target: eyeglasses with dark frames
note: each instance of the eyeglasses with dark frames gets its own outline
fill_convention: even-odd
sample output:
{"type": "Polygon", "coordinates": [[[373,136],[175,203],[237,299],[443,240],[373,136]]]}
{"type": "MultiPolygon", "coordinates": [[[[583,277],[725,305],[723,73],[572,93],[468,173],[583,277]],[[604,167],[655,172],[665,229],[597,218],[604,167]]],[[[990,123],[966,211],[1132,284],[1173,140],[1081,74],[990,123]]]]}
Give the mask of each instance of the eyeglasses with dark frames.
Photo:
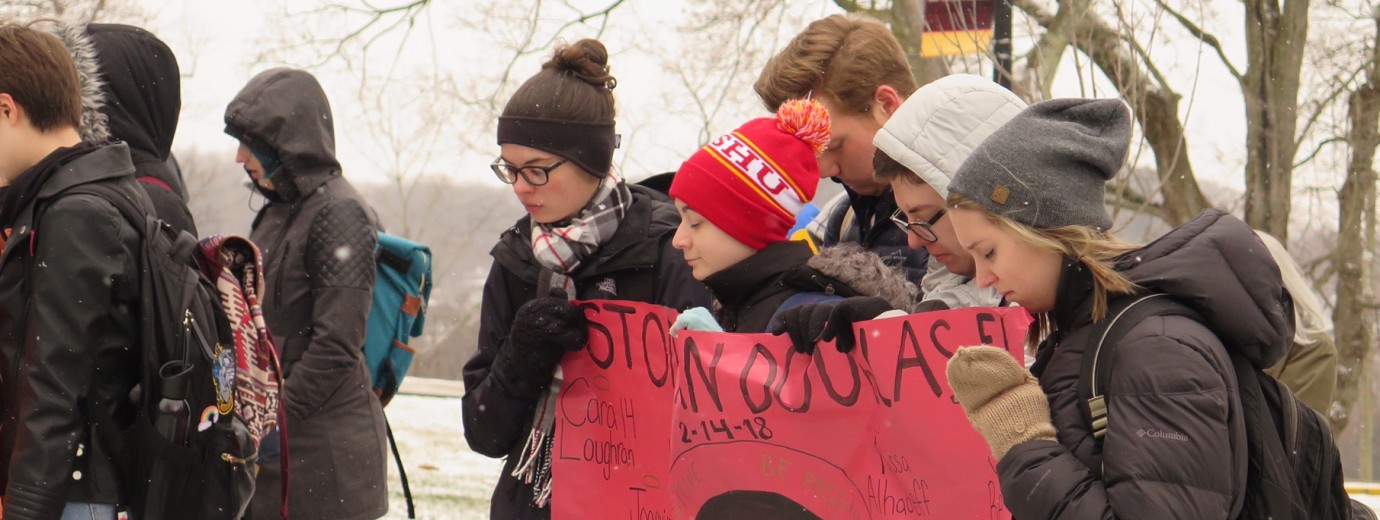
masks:
{"type": "Polygon", "coordinates": [[[510,164],[500,156],[490,165],[492,170],[502,182],[509,184],[515,184],[519,175],[531,186],[541,186],[548,182],[551,171],[566,163],[569,159],[562,159],[548,166],[537,166],[531,165],[518,167],[510,164]]]}
{"type": "Polygon", "coordinates": [[[898,209],[889,217],[891,221],[900,228],[915,234],[919,238],[930,243],[937,242],[938,238],[931,227],[936,223],[946,214],[946,210],[941,209],[932,217],[928,221],[922,222],[911,222],[906,220],[906,216],[902,210],[898,209]]]}

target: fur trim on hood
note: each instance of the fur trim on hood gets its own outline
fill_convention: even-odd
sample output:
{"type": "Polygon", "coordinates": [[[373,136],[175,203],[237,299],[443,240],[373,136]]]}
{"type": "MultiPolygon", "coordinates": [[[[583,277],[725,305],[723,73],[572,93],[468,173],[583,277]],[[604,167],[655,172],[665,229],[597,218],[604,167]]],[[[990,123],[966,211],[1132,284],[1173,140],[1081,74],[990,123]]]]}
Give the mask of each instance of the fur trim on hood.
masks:
{"type": "Polygon", "coordinates": [[[102,111],[107,101],[103,91],[104,81],[100,71],[99,58],[95,45],[88,34],[86,25],[61,23],[48,27],[49,31],[60,39],[70,52],[77,69],[81,91],[82,110],[80,136],[83,141],[102,142],[110,138],[107,115],[102,111]]]}
{"type": "Polygon", "coordinates": [[[792,286],[803,289],[847,296],[875,296],[883,298],[895,308],[909,312],[917,305],[918,288],[907,280],[901,268],[886,265],[876,253],[864,249],[857,243],[845,243],[823,249],[808,261],[805,267],[790,275],[788,279],[792,286]]]}

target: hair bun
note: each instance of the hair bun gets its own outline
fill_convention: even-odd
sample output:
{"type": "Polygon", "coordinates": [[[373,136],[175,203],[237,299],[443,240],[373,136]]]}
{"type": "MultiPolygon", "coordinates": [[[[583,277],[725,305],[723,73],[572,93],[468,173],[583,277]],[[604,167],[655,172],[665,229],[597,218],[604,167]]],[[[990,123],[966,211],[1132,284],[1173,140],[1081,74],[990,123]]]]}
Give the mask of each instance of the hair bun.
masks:
{"type": "Polygon", "coordinates": [[[571,44],[558,46],[550,60],[543,64],[543,69],[554,69],[574,76],[594,86],[611,90],[616,87],[617,81],[609,72],[608,59],[608,51],[602,43],[594,39],[583,39],[571,44]]]}
{"type": "Polygon", "coordinates": [[[817,156],[821,155],[827,146],[831,138],[830,116],[826,108],[819,102],[813,99],[791,99],[781,105],[776,115],[778,121],[777,125],[780,130],[788,134],[793,135],[808,144],[817,156]]]}

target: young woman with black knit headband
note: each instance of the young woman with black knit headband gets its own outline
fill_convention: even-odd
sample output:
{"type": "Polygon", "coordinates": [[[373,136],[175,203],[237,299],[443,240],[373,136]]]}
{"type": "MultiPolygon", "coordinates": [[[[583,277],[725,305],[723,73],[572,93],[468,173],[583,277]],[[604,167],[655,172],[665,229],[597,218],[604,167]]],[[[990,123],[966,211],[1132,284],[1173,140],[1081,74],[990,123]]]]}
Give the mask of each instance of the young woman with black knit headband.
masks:
{"type": "Polygon", "coordinates": [[[708,303],[707,289],[693,278],[681,254],[670,244],[680,218],[663,194],[624,182],[612,173],[612,156],[619,143],[614,121],[614,78],[609,74],[607,49],[597,40],[587,39],[557,49],[553,57],[514,93],[499,119],[497,137],[502,153],[490,166],[529,213],[503,234],[491,253],[494,258],[484,289],[477,354],[464,365],[464,435],[474,452],[507,459],[491,501],[491,518],[549,518],[553,482],[550,470],[555,398],[560,388],[559,362],[565,354],[585,347],[588,324],[570,299],[617,299],[654,303],[682,310],[708,303]]]}

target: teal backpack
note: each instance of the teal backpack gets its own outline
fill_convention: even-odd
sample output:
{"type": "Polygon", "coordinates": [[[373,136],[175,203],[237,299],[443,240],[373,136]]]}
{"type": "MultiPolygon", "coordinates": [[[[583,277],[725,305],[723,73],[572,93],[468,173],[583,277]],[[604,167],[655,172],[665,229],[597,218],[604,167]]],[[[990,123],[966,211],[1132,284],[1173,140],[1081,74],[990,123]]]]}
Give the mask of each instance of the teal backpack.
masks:
{"type": "MultiPolygon", "coordinates": [[[[367,324],[364,353],[372,378],[373,389],[385,407],[397,392],[413,360],[415,350],[408,346],[409,339],[422,335],[427,307],[432,286],[432,259],[429,247],[412,241],[380,232],[376,253],[377,272],[371,308],[367,324]]],[[[406,474],[391,428],[385,416],[386,431],[398,469],[408,511],[408,518],[415,518],[415,508],[406,474]]]]}
{"type": "Polygon", "coordinates": [[[430,248],[421,244],[380,232],[376,254],[377,273],[364,348],[366,363],[371,373],[374,392],[378,395],[382,404],[386,405],[396,393],[412,362],[415,352],[408,344],[409,340],[420,335],[423,330],[426,310],[432,286],[430,248]]]}

